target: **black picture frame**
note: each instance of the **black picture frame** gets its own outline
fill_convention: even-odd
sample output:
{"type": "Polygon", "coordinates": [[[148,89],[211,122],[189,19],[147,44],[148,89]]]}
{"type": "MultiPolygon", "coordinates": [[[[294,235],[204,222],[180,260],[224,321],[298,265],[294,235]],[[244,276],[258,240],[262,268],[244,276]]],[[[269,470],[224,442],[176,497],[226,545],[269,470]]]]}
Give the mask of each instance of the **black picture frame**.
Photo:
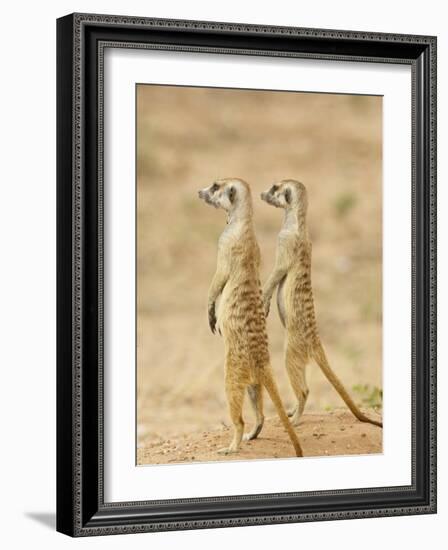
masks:
{"type": "Polygon", "coordinates": [[[436,37],[222,23],[86,14],[72,14],[57,20],[57,531],[73,536],[82,536],[184,529],[189,529],[431,513],[436,513],[436,37]],[[129,502],[104,503],[103,480],[103,355],[103,293],[102,58],[105,46],[111,43],[119,47],[137,48],[141,46],[175,50],[339,60],[407,64],[412,68],[412,204],[412,396],[412,482],[411,486],[223,497],[162,501],[129,502]]]}

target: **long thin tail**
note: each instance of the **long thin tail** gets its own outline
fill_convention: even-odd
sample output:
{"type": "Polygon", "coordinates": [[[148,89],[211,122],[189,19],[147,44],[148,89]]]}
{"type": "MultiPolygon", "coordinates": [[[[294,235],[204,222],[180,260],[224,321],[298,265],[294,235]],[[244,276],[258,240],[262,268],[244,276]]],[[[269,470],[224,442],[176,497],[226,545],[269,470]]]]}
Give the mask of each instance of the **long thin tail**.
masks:
{"type": "Polygon", "coordinates": [[[313,355],[314,358],[317,363],[326,377],[339,394],[355,417],[362,422],[367,422],[381,427],[383,426],[382,422],[370,418],[361,412],[348,393],[343,385],[329,365],[325,352],[321,343],[319,343],[315,348],[313,355]]]}
{"type": "Polygon", "coordinates": [[[269,370],[265,370],[263,377],[263,383],[276,409],[281,421],[283,424],[290,438],[296,452],[296,456],[301,457],[304,455],[296,433],[288,417],[282,402],[275,382],[272,375],[269,370]]]}

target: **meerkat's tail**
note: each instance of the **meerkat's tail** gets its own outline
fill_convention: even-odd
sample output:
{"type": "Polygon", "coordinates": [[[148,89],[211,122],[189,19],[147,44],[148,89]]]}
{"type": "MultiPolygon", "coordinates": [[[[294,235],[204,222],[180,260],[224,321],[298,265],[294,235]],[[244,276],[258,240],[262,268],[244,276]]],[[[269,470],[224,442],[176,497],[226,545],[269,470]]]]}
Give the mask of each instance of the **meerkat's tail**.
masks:
{"type": "Polygon", "coordinates": [[[269,370],[265,370],[263,377],[263,383],[276,409],[281,421],[289,436],[294,447],[297,457],[301,457],[304,455],[296,433],[288,417],[282,402],[275,382],[269,370]]]}
{"type": "Polygon", "coordinates": [[[325,352],[321,343],[320,343],[314,348],[313,357],[326,377],[336,390],[353,414],[358,420],[376,425],[382,427],[383,425],[381,421],[375,420],[370,418],[361,412],[348,393],[343,385],[329,365],[325,352]]]}

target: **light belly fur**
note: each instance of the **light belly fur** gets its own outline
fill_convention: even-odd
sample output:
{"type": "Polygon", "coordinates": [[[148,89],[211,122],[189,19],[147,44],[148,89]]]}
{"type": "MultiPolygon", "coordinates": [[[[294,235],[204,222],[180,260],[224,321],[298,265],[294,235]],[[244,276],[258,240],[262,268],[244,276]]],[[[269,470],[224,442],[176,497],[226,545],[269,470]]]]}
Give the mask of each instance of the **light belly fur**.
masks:
{"type": "Polygon", "coordinates": [[[283,326],[286,327],[286,315],[284,299],[284,287],[286,279],[286,277],[284,277],[281,281],[278,286],[277,295],[277,303],[279,315],[283,326]]]}

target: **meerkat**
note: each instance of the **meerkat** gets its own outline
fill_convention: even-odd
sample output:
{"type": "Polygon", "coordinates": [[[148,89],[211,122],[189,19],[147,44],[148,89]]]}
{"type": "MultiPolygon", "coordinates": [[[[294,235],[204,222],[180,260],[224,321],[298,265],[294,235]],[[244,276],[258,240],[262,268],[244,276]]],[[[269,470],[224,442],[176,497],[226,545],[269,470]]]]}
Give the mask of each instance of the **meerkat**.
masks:
{"type": "Polygon", "coordinates": [[[271,370],[265,317],[263,309],[261,286],[259,275],[260,253],[253,226],[252,198],[249,185],[241,179],[229,178],[216,181],[210,186],[199,191],[199,197],[208,204],[225,210],[228,215],[226,227],[219,239],[218,247],[217,268],[209,289],[208,298],[208,318],[210,328],[213,334],[217,330],[223,337],[225,352],[225,388],[233,430],[233,438],[229,447],[219,450],[219,454],[237,453],[243,437],[244,425],[242,414],[244,396],[247,389],[256,417],[254,428],[245,436],[245,440],[256,438],[260,432],[264,423],[262,392],[264,386],[270,396],[293,445],[297,456],[304,456],[297,436],[284,408],[271,370]],[[215,307],[219,297],[219,307],[215,307]]]}
{"type": "Polygon", "coordinates": [[[297,181],[287,179],[280,182],[261,194],[261,199],[271,205],[285,210],[284,224],[278,236],[275,266],[263,288],[263,301],[266,317],[268,314],[273,293],[277,287],[277,302],[280,319],[286,331],[285,342],[285,362],[288,375],[297,400],[296,406],[290,413],[293,425],[297,425],[304,409],[309,392],[306,380],[305,369],[311,358],[315,361],[357,419],[382,427],[382,422],[370,418],[361,412],[329,365],[317,328],[311,279],[311,254],[312,248],[307,229],[307,208],[308,204],[307,191],[304,185],[297,181]]]}

